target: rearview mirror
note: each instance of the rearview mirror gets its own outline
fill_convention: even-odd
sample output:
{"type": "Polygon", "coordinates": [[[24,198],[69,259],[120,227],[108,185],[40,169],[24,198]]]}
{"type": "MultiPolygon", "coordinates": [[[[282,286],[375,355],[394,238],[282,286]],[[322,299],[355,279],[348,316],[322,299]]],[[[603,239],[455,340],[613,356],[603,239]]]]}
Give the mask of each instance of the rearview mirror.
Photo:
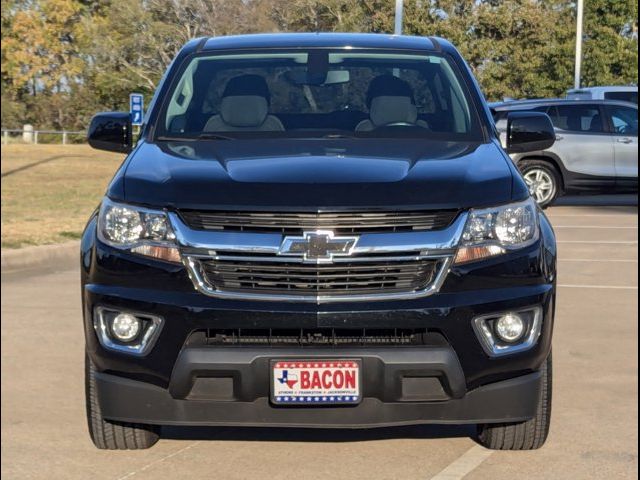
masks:
{"type": "Polygon", "coordinates": [[[132,148],[132,130],[130,114],[127,112],[103,112],[97,114],[92,118],[88,132],[88,144],[94,148],[121,153],[129,153],[132,148]]]}
{"type": "Polygon", "coordinates": [[[522,153],[545,150],[549,148],[554,144],[556,136],[553,125],[547,114],[539,112],[512,112],[508,114],[507,127],[506,149],[507,153],[522,153]]]}

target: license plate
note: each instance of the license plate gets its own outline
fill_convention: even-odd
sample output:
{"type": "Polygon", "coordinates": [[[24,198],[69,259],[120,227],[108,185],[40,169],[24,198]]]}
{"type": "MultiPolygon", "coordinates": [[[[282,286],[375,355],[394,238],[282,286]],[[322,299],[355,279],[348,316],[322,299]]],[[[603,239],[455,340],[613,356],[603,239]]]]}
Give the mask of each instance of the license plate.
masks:
{"type": "Polygon", "coordinates": [[[271,399],[274,404],[299,405],[354,404],[361,402],[361,361],[352,359],[328,360],[275,360],[271,362],[271,376],[272,382],[271,399]]]}

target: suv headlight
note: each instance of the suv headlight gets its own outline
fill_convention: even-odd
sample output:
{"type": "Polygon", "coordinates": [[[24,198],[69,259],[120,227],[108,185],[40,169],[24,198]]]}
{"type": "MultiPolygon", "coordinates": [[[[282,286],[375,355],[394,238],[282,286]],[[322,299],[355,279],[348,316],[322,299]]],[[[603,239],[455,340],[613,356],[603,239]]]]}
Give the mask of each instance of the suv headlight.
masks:
{"type": "Polygon", "coordinates": [[[455,262],[457,264],[465,263],[490,257],[529,246],[537,240],[539,236],[538,208],[533,198],[524,201],[486,209],[477,209],[471,210],[461,239],[455,262]]]}
{"type": "Polygon", "coordinates": [[[175,235],[165,211],[154,210],[136,206],[117,203],[105,197],[102,202],[98,218],[98,237],[100,241],[110,246],[138,254],[172,262],[181,262],[180,255],[175,242],[175,235]]]}

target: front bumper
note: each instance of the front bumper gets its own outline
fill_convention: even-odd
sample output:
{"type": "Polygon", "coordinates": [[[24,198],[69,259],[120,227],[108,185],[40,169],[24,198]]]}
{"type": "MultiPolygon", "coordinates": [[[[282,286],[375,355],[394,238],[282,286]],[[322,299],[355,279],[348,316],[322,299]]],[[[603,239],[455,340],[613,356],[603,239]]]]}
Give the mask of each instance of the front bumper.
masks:
{"type": "MultiPolygon", "coordinates": [[[[539,396],[541,374],[537,372],[486,385],[467,392],[463,373],[453,349],[446,347],[366,349],[350,352],[350,357],[363,359],[363,401],[356,406],[312,407],[285,407],[272,405],[269,400],[269,361],[274,355],[273,349],[185,348],[180,354],[168,389],[106,373],[98,373],[96,377],[98,398],[103,416],[111,420],[165,425],[240,425],[318,427],[372,427],[424,423],[483,423],[524,421],[534,416],[539,396]]],[[[279,358],[300,358],[300,349],[277,349],[279,358]]],[[[317,349],[305,352],[304,358],[322,358],[335,353],[317,349]]]]}

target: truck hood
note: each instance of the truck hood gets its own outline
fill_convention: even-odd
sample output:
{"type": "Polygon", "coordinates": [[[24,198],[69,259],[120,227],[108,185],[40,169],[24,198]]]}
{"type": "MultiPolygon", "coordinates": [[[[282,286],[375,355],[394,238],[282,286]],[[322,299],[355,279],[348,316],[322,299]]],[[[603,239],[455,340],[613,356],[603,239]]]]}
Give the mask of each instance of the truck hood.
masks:
{"type": "Polygon", "coordinates": [[[143,142],[137,146],[128,162],[111,184],[108,194],[112,199],[161,207],[199,209],[284,209],[289,210],[345,208],[466,208],[507,202],[512,199],[513,172],[507,157],[495,143],[467,143],[411,139],[267,140],[262,139],[148,143],[143,142]]]}

